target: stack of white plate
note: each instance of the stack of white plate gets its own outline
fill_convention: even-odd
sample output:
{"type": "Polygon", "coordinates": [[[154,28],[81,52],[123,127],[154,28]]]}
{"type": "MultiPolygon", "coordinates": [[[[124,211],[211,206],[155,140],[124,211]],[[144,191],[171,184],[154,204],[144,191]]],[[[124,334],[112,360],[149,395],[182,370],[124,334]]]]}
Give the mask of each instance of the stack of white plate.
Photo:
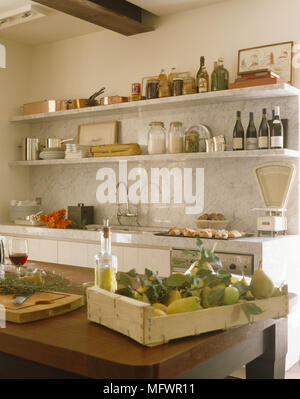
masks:
{"type": "Polygon", "coordinates": [[[66,144],[65,158],[68,159],[78,159],[85,158],[91,156],[90,151],[90,147],[88,146],[76,144],[66,144]]]}
{"type": "Polygon", "coordinates": [[[57,148],[58,149],[46,149],[41,152],[39,156],[40,156],[40,158],[44,160],[59,159],[64,159],[65,157],[65,151],[66,150],[57,148]]]}

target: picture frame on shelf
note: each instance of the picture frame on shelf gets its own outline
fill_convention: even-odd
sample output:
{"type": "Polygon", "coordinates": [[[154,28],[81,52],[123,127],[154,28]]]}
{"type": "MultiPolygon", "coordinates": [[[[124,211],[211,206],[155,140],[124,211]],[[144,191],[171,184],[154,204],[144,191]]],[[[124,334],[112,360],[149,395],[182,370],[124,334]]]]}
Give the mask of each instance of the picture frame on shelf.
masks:
{"type": "Polygon", "coordinates": [[[118,137],[118,121],[108,121],[106,122],[98,122],[94,123],[82,124],[78,126],[77,140],[76,140],[79,145],[93,146],[109,144],[116,144],[118,137]]]}
{"type": "Polygon", "coordinates": [[[286,42],[276,43],[272,44],[243,49],[238,50],[238,74],[245,73],[256,72],[265,69],[271,70],[280,76],[281,79],[291,84],[293,83],[293,68],[292,63],[294,41],[288,41],[286,42]]]}

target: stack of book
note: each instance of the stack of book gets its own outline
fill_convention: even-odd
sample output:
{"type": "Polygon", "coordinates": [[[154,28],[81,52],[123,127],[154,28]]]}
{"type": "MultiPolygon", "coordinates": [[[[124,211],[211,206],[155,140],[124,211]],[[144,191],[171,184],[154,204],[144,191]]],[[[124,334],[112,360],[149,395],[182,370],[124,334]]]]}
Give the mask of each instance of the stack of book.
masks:
{"type": "Polygon", "coordinates": [[[230,89],[240,88],[265,85],[284,83],[289,83],[286,81],[279,78],[281,77],[270,69],[262,69],[258,70],[249,72],[243,72],[239,73],[237,78],[234,83],[230,83],[229,86],[230,89]]]}

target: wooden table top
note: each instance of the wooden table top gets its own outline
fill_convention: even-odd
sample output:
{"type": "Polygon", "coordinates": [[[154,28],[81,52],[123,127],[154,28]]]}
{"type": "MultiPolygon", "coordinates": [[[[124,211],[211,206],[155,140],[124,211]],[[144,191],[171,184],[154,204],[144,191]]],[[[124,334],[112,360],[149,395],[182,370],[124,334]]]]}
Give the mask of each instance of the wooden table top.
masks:
{"type": "MultiPolygon", "coordinates": [[[[0,329],[0,352],[1,352],[87,377],[96,378],[173,378],[233,346],[254,335],[275,323],[275,320],[268,320],[221,332],[203,334],[197,337],[185,338],[152,348],[145,347],[125,336],[102,326],[92,323],[87,320],[86,306],[67,314],[49,319],[21,325],[8,323],[6,329],[0,329]]],[[[61,273],[67,278],[75,282],[87,282],[93,280],[93,269],[58,265],[48,265],[44,268],[61,273]]]]}

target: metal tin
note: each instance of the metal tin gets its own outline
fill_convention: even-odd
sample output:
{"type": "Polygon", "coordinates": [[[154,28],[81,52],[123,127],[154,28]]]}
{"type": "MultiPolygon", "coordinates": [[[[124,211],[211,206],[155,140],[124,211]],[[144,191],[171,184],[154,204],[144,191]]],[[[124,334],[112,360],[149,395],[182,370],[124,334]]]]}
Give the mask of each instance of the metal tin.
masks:
{"type": "Polygon", "coordinates": [[[84,203],[80,203],[76,206],[69,206],[68,209],[68,218],[72,221],[73,225],[78,226],[93,224],[94,224],[94,207],[92,206],[84,206],[84,203]]]}
{"type": "Polygon", "coordinates": [[[37,160],[39,159],[40,147],[40,139],[35,137],[27,137],[23,139],[22,152],[22,160],[37,160]]]}
{"type": "Polygon", "coordinates": [[[141,94],[141,84],[139,83],[132,83],[132,88],[131,92],[133,96],[136,95],[140,96],[141,94]]]}

